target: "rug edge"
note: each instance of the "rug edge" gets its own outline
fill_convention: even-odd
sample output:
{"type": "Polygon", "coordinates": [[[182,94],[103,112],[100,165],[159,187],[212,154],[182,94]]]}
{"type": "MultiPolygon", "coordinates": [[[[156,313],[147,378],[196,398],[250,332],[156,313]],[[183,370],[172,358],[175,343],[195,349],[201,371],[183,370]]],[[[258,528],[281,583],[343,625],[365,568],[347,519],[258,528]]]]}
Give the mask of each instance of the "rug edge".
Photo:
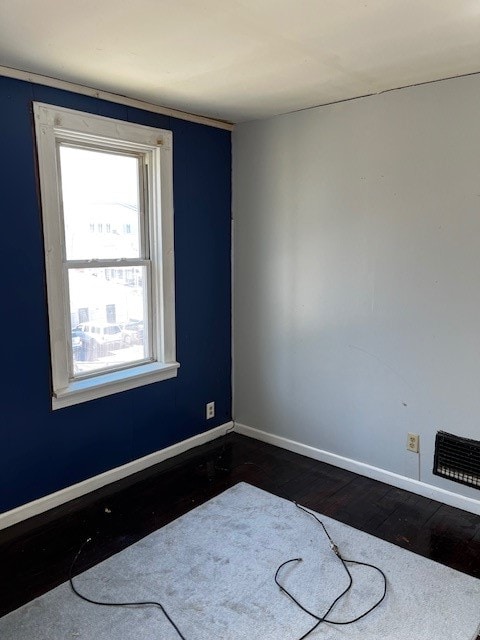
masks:
{"type": "Polygon", "coordinates": [[[478,640],[479,637],[480,639],[480,621],[477,629],[474,635],[470,640],[478,640]]]}
{"type": "MultiPolygon", "coordinates": [[[[441,565],[460,575],[466,576],[474,580],[480,580],[480,579],[466,572],[444,564],[426,556],[376,535],[367,531],[360,529],[326,514],[316,510],[298,502],[298,504],[321,518],[325,518],[351,530],[374,538],[386,544],[410,553],[426,561],[433,563],[437,565],[441,565]]],[[[263,489],[245,481],[240,481],[228,489],[242,485],[244,485],[261,492],[266,493],[280,499],[295,505],[297,501],[295,501],[290,498],[272,493],[270,491],[263,489]]],[[[471,640],[480,640],[480,622],[475,636],[471,640]]]]}

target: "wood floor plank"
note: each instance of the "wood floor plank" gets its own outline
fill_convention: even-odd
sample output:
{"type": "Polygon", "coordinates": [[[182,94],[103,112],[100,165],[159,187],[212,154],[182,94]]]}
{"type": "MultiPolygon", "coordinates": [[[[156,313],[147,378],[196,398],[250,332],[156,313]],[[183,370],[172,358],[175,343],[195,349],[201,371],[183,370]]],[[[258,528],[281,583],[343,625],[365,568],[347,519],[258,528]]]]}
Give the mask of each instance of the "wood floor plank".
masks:
{"type": "Polygon", "coordinates": [[[121,550],[239,482],[246,482],[291,500],[381,538],[474,576],[480,577],[480,517],[365,477],[235,433],[230,433],[216,440],[45,513],[0,532],[0,615],[7,613],[65,581],[73,559],[81,544],[90,536],[93,542],[86,546],[76,571],[84,570],[121,550]]]}

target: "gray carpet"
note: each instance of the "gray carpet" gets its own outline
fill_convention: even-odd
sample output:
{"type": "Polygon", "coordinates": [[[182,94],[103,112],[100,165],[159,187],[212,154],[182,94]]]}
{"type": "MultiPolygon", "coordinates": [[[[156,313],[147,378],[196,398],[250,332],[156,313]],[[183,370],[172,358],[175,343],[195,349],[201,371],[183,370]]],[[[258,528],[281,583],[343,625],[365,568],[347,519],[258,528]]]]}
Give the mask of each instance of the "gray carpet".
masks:
{"type": "MultiPolygon", "coordinates": [[[[320,525],[290,502],[242,482],[222,494],[77,577],[75,583],[78,590],[95,600],[160,600],[188,640],[298,640],[313,624],[313,619],[296,607],[274,582],[275,570],[285,560],[302,556],[303,562],[284,567],[282,581],[305,605],[321,615],[348,583],[340,562],[332,552],[320,525]]],[[[323,624],[309,637],[314,640],[475,640],[480,623],[480,581],[364,533],[324,516],[320,516],[344,557],[378,565],[388,577],[387,597],[373,613],[352,625],[338,626],[323,624]]],[[[102,607],[87,603],[73,594],[68,582],[0,619],[0,639],[5,640],[178,640],[178,636],[159,609],[151,607],[120,608],[102,607]]],[[[343,620],[354,617],[373,604],[382,592],[382,578],[370,568],[352,567],[354,586],[349,596],[331,612],[334,619],[343,620]]]]}

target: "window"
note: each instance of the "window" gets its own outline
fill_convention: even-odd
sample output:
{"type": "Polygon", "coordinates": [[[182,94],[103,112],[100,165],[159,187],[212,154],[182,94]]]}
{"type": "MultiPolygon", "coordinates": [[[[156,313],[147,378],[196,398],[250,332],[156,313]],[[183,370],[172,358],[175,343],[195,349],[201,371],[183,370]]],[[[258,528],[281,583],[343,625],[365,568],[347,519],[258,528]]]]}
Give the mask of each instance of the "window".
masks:
{"type": "Polygon", "coordinates": [[[34,111],[43,219],[52,374],[52,407],[56,409],[176,376],[178,365],[175,358],[172,141],[170,132],[34,102],[34,111]]]}

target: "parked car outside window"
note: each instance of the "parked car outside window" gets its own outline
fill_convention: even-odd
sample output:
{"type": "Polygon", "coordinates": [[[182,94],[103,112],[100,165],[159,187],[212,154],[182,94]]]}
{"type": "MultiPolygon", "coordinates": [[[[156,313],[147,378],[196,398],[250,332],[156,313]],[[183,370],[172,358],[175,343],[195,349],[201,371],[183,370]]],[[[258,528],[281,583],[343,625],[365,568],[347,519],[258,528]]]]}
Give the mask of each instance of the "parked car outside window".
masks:
{"type": "Polygon", "coordinates": [[[87,322],[77,325],[76,329],[82,331],[89,339],[93,340],[98,348],[113,347],[122,347],[125,343],[125,335],[119,324],[109,323],[103,323],[87,322]]]}
{"type": "Polygon", "coordinates": [[[84,362],[93,360],[98,356],[99,345],[97,341],[78,326],[72,329],[72,346],[73,360],[78,362],[79,360],[84,362]]]}
{"type": "Polygon", "coordinates": [[[139,344],[143,343],[144,326],[142,321],[134,320],[129,320],[128,322],[119,324],[122,330],[124,335],[124,340],[125,344],[129,345],[134,344],[139,344]]]}

